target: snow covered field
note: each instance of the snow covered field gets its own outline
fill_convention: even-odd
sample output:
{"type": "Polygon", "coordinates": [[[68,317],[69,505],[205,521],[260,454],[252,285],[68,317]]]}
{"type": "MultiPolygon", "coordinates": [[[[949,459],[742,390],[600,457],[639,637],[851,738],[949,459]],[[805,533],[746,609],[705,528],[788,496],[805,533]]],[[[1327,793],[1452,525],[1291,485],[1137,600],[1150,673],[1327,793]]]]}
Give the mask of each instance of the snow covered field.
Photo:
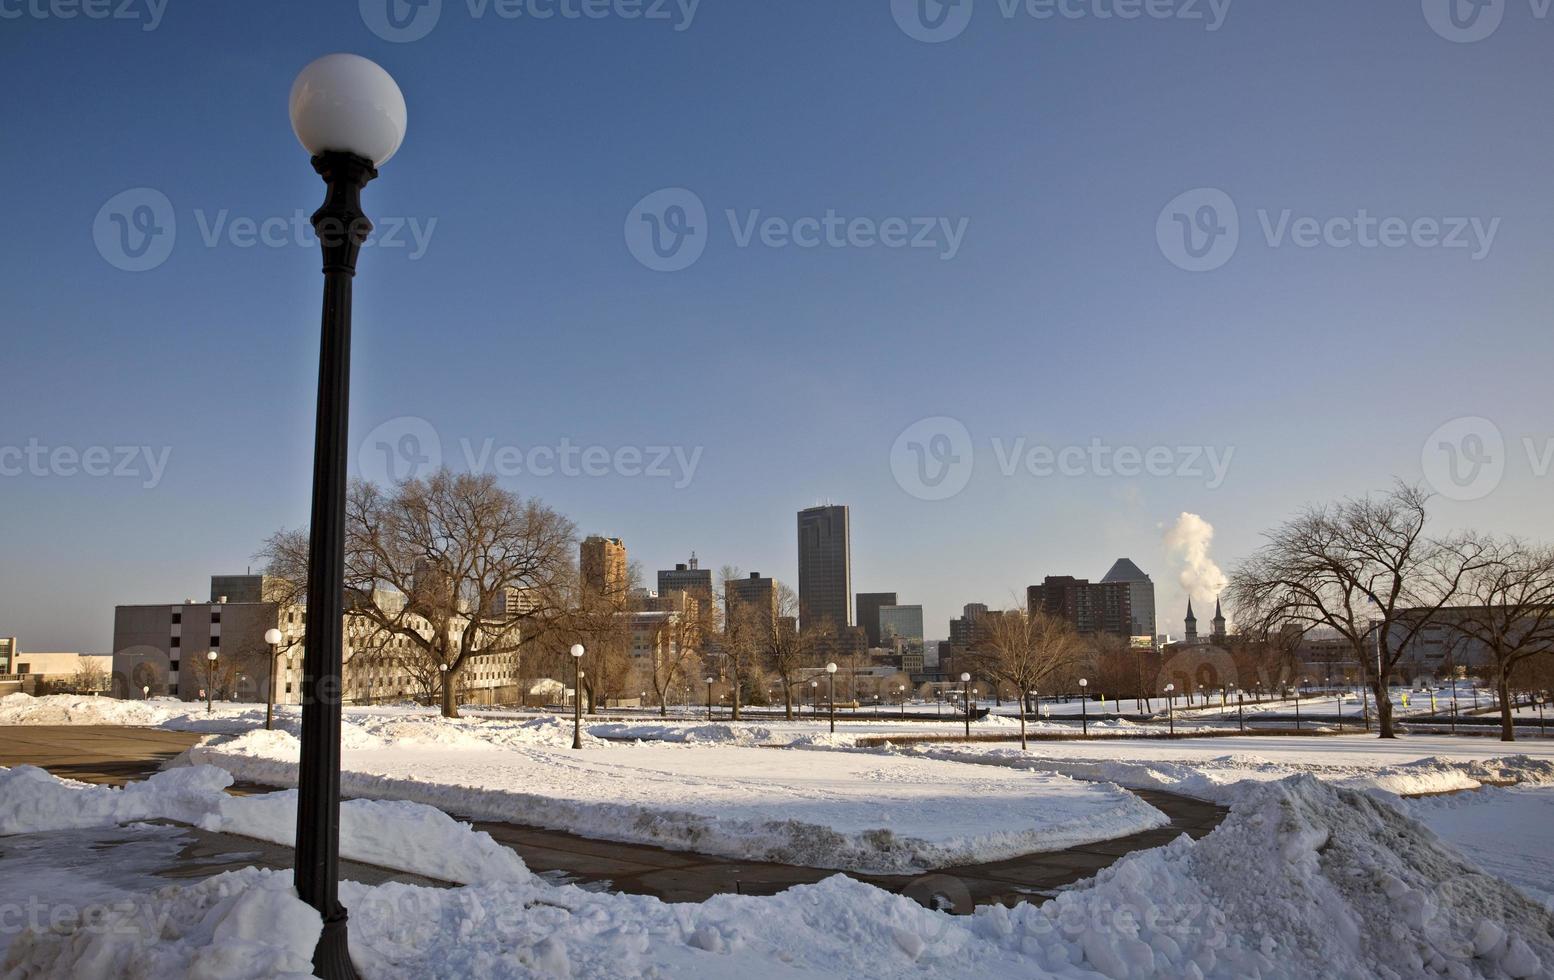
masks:
{"type": "MultiPolygon", "coordinates": [[[[452,977],[844,977],[973,976],[1110,978],[1539,977],[1554,960],[1554,916],[1520,892],[1474,868],[1426,830],[1383,802],[1303,776],[1250,791],[1220,828],[1197,843],[1182,837],[1167,847],[1131,854],[1087,883],[1042,904],[985,908],[958,918],[840,876],[768,898],[722,896],[698,905],[665,905],[652,898],[587,892],[534,878],[451,890],[344,884],[353,958],[367,978],[452,977]]],[[[221,977],[233,980],[303,974],[320,927],[317,917],[295,898],[288,875],[248,869],[115,904],[89,920],[67,920],[18,937],[1,969],[14,976],[221,977]]]]}
{"type": "MultiPolygon", "coordinates": [[[[475,885],[447,890],[345,883],[354,958],[367,977],[671,977],[915,976],[1300,978],[1365,976],[1542,977],[1554,970],[1554,743],[1436,737],[1220,738],[1192,741],[1042,742],[1024,754],[1012,746],[965,744],[860,750],[807,724],[645,723],[656,743],[614,742],[628,731],[600,721],[581,752],[570,750],[571,727],[560,719],[480,717],[444,722],[417,708],[347,711],[346,792],[429,800],[470,816],[520,805],[573,822],[561,826],[630,840],[679,835],[680,846],[753,856],[766,847],[803,861],[815,852],[922,867],[971,849],[983,859],[999,849],[1124,833],[1122,822],[1159,816],[1117,786],[1164,788],[1229,804],[1231,815],[1209,836],[1134,854],[1048,902],[954,917],[840,876],[769,898],[724,896],[693,906],[556,885],[529,874],[514,854],[438,811],[402,802],[351,801],[341,814],[346,855],[475,885]],[[1520,784],[1414,801],[1391,795],[1475,787],[1505,778],[1520,784]]],[[[60,855],[51,866],[41,839],[0,850],[0,872],[75,905],[111,896],[87,919],[66,918],[14,937],[0,976],[265,977],[305,972],[319,921],[290,891],[290,875],[248,870],[151,893],[141,871],[60,855]]],[[[165,831],[137,822],[159,815],[278,841],[289,837],[294,794],[232,800],[219,794],[227,775],[195,766],[120,791],[60,781],[35,770],[0,771],[0,834],[51,823],[88,828],[61,834],[140,834],[154,850],[165,831]]],[[[297,745],[291,731],[254,731],[261,711],[128,702],[156,724],[233,733],[194,753],[244,776],[288,779],[297,745]]],[[[2,700],[0,723],[68,716],[72,723],[101,723],[100,705],[2,700]]]]}
{"type": "MultiPolygon", "coordinates": [[[[345,722],[342,787],[345,794],[424,802],[467,817],[502,820],[583,834],[719,855],[875,873],[902,873],[995,860],[1123,836],[1167,824],[1167,817],[1119,787],[1046,773],[1001,771],[900,755],[764,748],[743,744],[610,743],[591,738],[582,752],[570,749],[571,728],[552,721],[461,720],[392,717],[345,722]]],[[[227,768],[241,779],[277,785],[294,784],[299,742],[290,733],[261,731],[194,749],[190,758],[227,768]]]]}

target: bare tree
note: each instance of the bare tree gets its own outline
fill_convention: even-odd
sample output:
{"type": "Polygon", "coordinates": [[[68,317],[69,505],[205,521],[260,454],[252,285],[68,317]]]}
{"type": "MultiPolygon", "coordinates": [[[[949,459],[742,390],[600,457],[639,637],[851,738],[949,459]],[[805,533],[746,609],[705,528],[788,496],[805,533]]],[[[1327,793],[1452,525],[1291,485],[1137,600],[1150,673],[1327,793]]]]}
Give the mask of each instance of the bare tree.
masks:
{"type": "Polygon", "coordinates": [[[989,614],[984,619],[983,633],[974,655],[978,671],[993,680],[1008,683],[1017,693],[1020,707],[1021,747],[1027,749],[1026,716],[1026,692],[1045,686],[1047,680],[1073,668],[1084,656],[1085,644],[1066,620],[1039,611],[1030,612],[1022,607],[989,614]]]}
{"type": "Polygon", "coordinates": [[[96,660],[82,657],[70,683],[75,693],[95,693],[108,689],[108,673],[96,660]]]}
{"type": "Polygon", "coordinates": [[[1516,740],[1511,699],[1511,679],[1519,664],[1554,650],[1554,548],[1527,546],[1514,539],[1502,540],[1486,539],[1482,544],[1487,562],[1468,576],[1463,589],[1463,606],[1452,611],[1446,627],[1488,652],[1487,676],[1497,693],[1501,715],[1501,741],[1516,740]]]}
{"type": "MultiPolygon", "coordinates": [[[[461,674],[475,657],[516,655],[524,636],[544,633],[568,621],[564,599],[576,575],[573,557],[575,530],[571,522],[536,500],[524,500],[498,486],[493,475],[454,474],[445,469],[424,480],[411,480],[387,490],[358,480],[349,489],[346,512],[346,585],[348,614],[367,623],[376,648],[438,690],[444,717],[456,717],[461,674]]],[[[305,590],[307,571],[307,533],[282,531],[271,537],[261,553],[270,572],[305,590]]]]}
{"type": "Polygon", "coordinates": [[[1421,629],[1435,621],[1440,609],[1458,595],[1463,580],[1485,564],[1481,546],[1466,538],[1444,541],[1425,536],[1428,494],[1419,488],[1400,484],[1384,495],[1348,499],[1336,505],[1312,507],[1266,534],[1267,543],[1235,569],[1231,577],[1230,598],[1238,622],[1264,636],[1293,625],[1301,634],[1317,626],[1333,629],[1348,642],[1376,701],[1380,738],[1396,737],[1387,683],[1403,654],[1421,629]]]}

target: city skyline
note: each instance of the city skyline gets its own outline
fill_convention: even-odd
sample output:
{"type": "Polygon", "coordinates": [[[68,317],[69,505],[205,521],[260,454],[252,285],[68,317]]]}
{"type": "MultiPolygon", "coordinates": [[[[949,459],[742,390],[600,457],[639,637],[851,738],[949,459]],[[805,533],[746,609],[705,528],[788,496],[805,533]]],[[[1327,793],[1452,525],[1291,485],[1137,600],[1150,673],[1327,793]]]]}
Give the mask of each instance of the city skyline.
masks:
{"type": "Polygon", "coordinates": [[[1163,613],[1183,608],[1179,561],[1162,540],[1184,512],[1215,527],[1211,556],[1226,568],[1299,507],[1419,480],[1440,491],[1439,524],[1550,538],[1550,423],[1539,366],[1554,356],[1544,258],[1554,245],[1554,200],[1544,192],[1554,128],[1527,124],[1505,95],[1541,90],[1548,30],[1521,17],[1475,45],[1443,39],[1415,6],[1381,8],[1317,0],[1298,10],[1239,3],[1217,31],[1178,22],[1026,21],[979,13],[958,39],[930,45],[903,32],[885,3],[709,6],[683,29],[641,21],[514,23],[446,14],[426,38],[397,44],[374,32],[356,7],[279,6],[259,20],[214,5],[172,9],[156,24],[22,18],[0,78],[31,95],[10,111],[16,131],[60,131],[46,159],[24,140],[0,146],[0,172],[20,187],[0,256],[15,275],[8,296],[7,418],[0,442],[6,561],[0,568],[0,631],[41,647],[101,649],[111,634],[111,604],[198,592],[199,569],[242,569],[270,532],[306,523],[317,341],[316,245],[292,237],[318,202],[318,186],[287,123],[285,96],[297,68],[331,49],[372,56],[399,80],[411,110],[407,142],[368,196],[383,242],[363,250],[351,419],[352,473],[382,478],[431,460],[486,471],[590,528],[623,535],[649,564],[669,568],[696,545],[708,561],[797,574],[790,513],[818,499],[848,500],[854,511],[854,586],[920,600],[934,632],[968,600],[1003,606],[1048,573],[1098,578],[1123,554],[1154,576],[1163,613]],[[705,252],[678,272],[644,266],[624,231],[654,194],[687,189],[707,210],[705,252]],[[1162,250],[1177,215],[1198,214],[1215,188],[1239,211],[1240,246],[1222,268],[1189,272],[1162,250]],[[934,249],[792,244],[827,213],[933,231],[934,249]],[[1364,246],[1400,217],[1465,225],[1470,248],[1364,246]],[[177,234],[161,264],[138,272],[118,237],[138,214],[177,234]],[[1166,452],[1162,475],[1121,476],[1118,455],[1166,452]],[[479,158],[499,172],[476,192],[459,170],[479,158]],[[1352,248],[1319,236],[1332,220],[1355,232],[1352,248]],[[75,66],[70,85],[34,86],[61,63],[75,66]],[[1332,52],[1319,72],[1302,51],[1332,52]],[[596,477],[585,453],[609,457],[596,477]]]}

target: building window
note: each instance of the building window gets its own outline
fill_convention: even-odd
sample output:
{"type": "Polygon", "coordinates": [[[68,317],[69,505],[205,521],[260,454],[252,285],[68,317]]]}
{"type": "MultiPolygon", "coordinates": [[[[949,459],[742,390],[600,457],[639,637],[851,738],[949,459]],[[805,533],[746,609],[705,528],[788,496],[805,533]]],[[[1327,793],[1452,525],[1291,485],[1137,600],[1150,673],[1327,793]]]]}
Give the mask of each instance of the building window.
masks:
{"type": "Polygon", "coordinates": [[[221,612],[219,608],[211,610],[210,621],[214,624],[219,624],[221,621],[221,612]]]}
{"type": "Polygon", "coordinates": [[[210,645],[212,648],[216,648],[220,646],[220,634],[211,635],[210,641],[210,645]]]}
{"type": "Polygon", "coordinates": [[[177,659],[171,659],[169,670],[175,673],[179,671],[180,667],[180,661],[177,659]]]}
{"type": "Polygon", "coordinates": [[[181,611],[175,611],[171,613],[171,621],[173,625],[177,625],[181,624],[181,611]]]}
{"type": "Polygon", "coordinates": [[[170,647],[175,650],[179,649],[181,641],[181,638],[177,636],[170,637],[170,647]]]}

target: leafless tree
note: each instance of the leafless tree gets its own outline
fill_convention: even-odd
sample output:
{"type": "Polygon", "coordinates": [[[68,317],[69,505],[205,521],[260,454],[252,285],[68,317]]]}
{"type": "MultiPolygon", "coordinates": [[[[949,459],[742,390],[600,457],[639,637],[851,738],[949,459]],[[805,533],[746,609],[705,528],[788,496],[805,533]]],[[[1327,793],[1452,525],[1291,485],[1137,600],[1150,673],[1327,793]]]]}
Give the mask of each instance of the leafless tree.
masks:
{"type": "Polygon", "coordinates": [[[1487,676],[1497,693],[1501,715],[1501,740],[1515,741],[1511,684],[1518,665],[1540,655],[1554,652],[1554,548],[1530,547],[1514,539],[1498,540],[1485,538],[1481,543],[1487,562],[1469,575],[1464,583],[1461,608],[1452,610],[1446,628],[1481,647],[1489,656],[1487,676]]]}
{"type": "MultiPolygon", "coordinates": [[[[443,716],[456,717],[461,674],[476,656],[516,655],[523,637],[543,634],[567,623],[566,596],[575,578],[575,530],[571,522],[535,499],[524,500],[498,486],[493,475],[454,474],[446,468],[428,478],[408,481],[388,489],[360,481],[352,482],[347,499],[345,577],[348,613],[369,623],[374,643],[408,668],[412,666],[439,692],[443,716]]],[[[307,569],[307,533],[282,531],[271,537],[262,552],[268,572],[305,588],[307,569]]]]}
{"type": "Polygon", "coordinates": [[[1008,683],[1019,695],[1022,750],[1028,746],[1026,728],[1026,692],[1046,686],[1047,681],[1074,667],[1084,656],[1086,646],[1067,621],[1039,611],[1030,612],[1022,607],[984,616],[984,632],[974,655],[978,672],[993,680],[1008,683]]]}
{"type": "Polygon", "coordinates": [[[1387,683],[1403,654],[1420,630],[1435,620],[1440,609],[1458,596],[1463,580],[1485,564],[1481,546],[1468,538],[1441,540],[1426,536],[1428,493],[1417,487],[1399,484],[1386,494],[1344,500],[1336,505],[1314,506],[1266,534],[1267,543],[1235,569],[1231,577],[1230,601],[1240,624],[1264,636],[1291,625],[1303,633],[1318,626],[1335,630],[1349,643],[1376,700],[1380,738],[1396,737],[1387,683]]]}

